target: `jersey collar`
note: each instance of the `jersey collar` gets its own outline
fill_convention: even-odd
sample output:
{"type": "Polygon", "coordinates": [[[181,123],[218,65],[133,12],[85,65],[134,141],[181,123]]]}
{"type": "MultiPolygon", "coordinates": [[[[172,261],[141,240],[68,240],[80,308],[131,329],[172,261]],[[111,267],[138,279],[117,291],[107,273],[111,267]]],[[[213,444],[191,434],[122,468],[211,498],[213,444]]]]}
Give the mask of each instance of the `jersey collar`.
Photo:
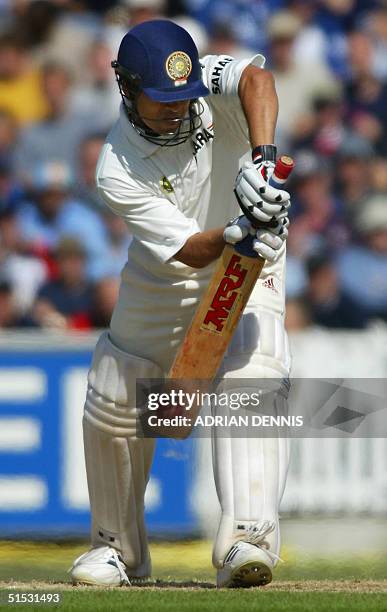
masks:
{"type": "Polygon", "coordinates": [[[125,135],[131,144],[142,158],[150,157],[156,150],[160,148],[160,145],[148,141],[139,134],[132,125],[129,120],[126,114],[123,103],[121,103],[120,110],[120,115],[119,119],[121,127],[125,135]]]}

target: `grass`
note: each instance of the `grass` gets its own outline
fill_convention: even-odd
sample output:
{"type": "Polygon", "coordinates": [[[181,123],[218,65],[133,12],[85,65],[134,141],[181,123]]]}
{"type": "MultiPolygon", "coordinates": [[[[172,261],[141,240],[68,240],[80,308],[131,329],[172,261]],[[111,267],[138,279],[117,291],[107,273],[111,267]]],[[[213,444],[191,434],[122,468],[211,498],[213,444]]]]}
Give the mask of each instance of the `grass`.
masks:
{"type": "MultiPolygon", "coordinates": [[[[351,612],[387,610],[387,593],[362,593],[309,591],[303,592],[265,590],[261,589],[237,590],[196,590],[192,589],[160,590],[147,590],[142,589],[79,590],[63,591],[61,604],[46,607],[63,611],[78,611],[89,610],[105,612],[109,610],[116,612],[127,610],[146,612],[158,611],[163,612],[201,612],[206,610],[228,612],[282,611],[293,612],[319,610],[319,612],[351,611],[351,612]]],[[[18,604],[17,610],[42,609],[43,605],[38,606],[18,604]]],[[[10,609],[10,606],[0,606],[1,610],[10,609]]]]}
{"type": "MultiPolygon", "coordinates": [[[[117,589],[70,587],[67,569],[71,566],[73,559],[87,549],[87,545],[80,543],[62,543],[0,542],[0,573],[1,603],[5,602],[6,593],[10,590],[21,592],[44,589],[62,592],[63,602],[59,605],[17,605],[17,610],[44,609],[110,611],[133,610],[140,611],[196,611],[213,610],[247,612],[281,610],[289,612],[306,610],[331,611],[342,610],[361,611],[387,610],[387,555],[319,558],[298,555],[293,551],[285,550],[281,553],[285,562],[279,565],[272,584],[262,589],[236,590],[215,590],[214,585],[215,574],[211,564],[211,544],[204,541],[188,542],[156,542],[151,545],[155,581],[146,586],[117,589]]],[[[11,610],[10,606],[0,605],[1,610],[11,610]]]]}

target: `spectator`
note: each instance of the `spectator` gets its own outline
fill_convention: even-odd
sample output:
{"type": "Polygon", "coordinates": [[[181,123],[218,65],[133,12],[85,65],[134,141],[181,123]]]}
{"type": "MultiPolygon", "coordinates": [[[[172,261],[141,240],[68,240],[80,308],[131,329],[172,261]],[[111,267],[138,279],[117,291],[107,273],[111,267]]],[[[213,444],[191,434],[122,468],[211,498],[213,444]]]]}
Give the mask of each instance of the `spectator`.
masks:
{"type": "Polygon", "coordinates": [[[55,253],[57,263],[58,275],[57,279],[48,282],[40,289],[32,311],[32,320],[41,327],[52,327],[60,329],[72,329],[85,330],[91,328],[91,314],[93,307],[93,288],[87,281],[85,273],[85,258],[86,254],[80,242],[72,238],[64,238],[58,243],[55,253]]]}
{"type": "Polygon", "coordinates": [[[287,257],[286,290],[287,299],[297,298],[304,294],[307,286],[307,276],[305,266],[305,262],[299,257],[295,256],[288,252],[287,257]]]}
{"type": "Polygon", "coordinates": [[[11,207],[0,212],[0,277],[9,284],[15,311],[15,316],[20,317],[24,316],[28,311],[34,300],[37,292],[41,285],[46,279],[46,267],[40,260],[24,252],[22,242],[18,230],[15,213],[11,207]]]}
{"type": "Polygon", "coordinates": [[[365,28],[373,42],[373,75],[384,82],[387,77],[386,55],[387,53],[387,7],[380,6],[375,10],[369,13],[365,28]]]}
{"type": "Polygon", "coordinates": [[[348,36],[347,43],[348,54],[347,58],[348,64],[348,74],[349,80],[354,80],[364,75],[370,75],[374,76],[373,65],[373,46],[370,38],[366,33],[359,31],[354,31],[348,36]]]}
{"type": "Polygon", "coordinates": [[[364,204],[356,216],[355,221],[361,243],[349,245],[340,255],[338,259],[338,270],[340,282],[344,291],[363,308],[368,310],[370,317],[379,318],[387,321],[387,198],[385,194],[377,194],[370,197],[364,204]]]}
{"type": "Polygon", "coordinates": [[[352,133],[342,144],[338,152],[337,177],[339,193],[341,199],[343,203],[344,210],[349,226],[353,221],[354,216],[363,202],[365,198],[369,195],[372,188],[372,171],[374,164],[374,159],[373,148],[367,140],[352,133]]]}
{"type": "Polygon", "coordinates": [[[7,157],[10,162],[13,160],[14,152],[18,135],[18,128],[17,123],[15,119],[12,114],[8,111],[0,110],[0,157],[3,158],[7,157]]]}
{"type": "Polygon", "coordinates": [[[19,326],[18,325],[18,320],[17,313],[10,283],[4,280],[0,280],[0,330],[19,326]]]}
{"type": "Polygon", "coordinates": [[[367,325],[369,318],[367,310],[364,308],[341,288],[338,279],[336,270],[332,260],[328,254],[318,254],[308,260],[307,266],[309,277],[308,297],[309,303],[309,311],[313,322],[318,325],[330,328],[344,328],[362,329],[367,325]]]}
{"type": "Polygon", "coordinates": [[[230,23],[220,23],[215,26],[213,32],[212,36],[209,42],[208,53],[216,55],[228,55],[237,59],[242,59],[253,55],[253,50],[242,46],[239,42],[230,23]]]}
{"type": "Polygon", "coordinates": [[[309,127],[313,113],[313,101],[317,95],[335,86],[335,81],[332,76],[322,64],[308,66],[308,73],[305,75],[305,68],[295,63],[293,54],[294,44],[301,29],[301,22],[294,14],[288,11],[280,11],[273,16],[269,22],[269,55],[271,66],[276,83],[276,87],[280,103],[280,108],[278,118],[278,136],[281,140],[280,148],[288,151],[290,140],[295,136],[306,129],[305,124],[309,127]]]}
{"type": "Polygon", "coordinates": [[[287,331],[292,333],[304,330],[311,326],[312,322],[308,301],[304,297],[300,296],[300,297],[287,300],[286,307],[286,311],[285,324],[287,331]]]}
{"type": "Polygon", "coordinates": [[[212,38],[217,29],[221,29],[225,26],[229,27],[231,36],[236,46],[264,52],[267,42],[266,36],[267,28],[267,22],[273,0],[262,2],[248,2],[244,0],[207,0],[193,3],[185,0],[186,7],[190,14],[203,23],[207,28],[212,38]]]}
{"type": "Polygon", "coordinates": [[[361,32],[354,32],[349,38],[350,78],[347,84],[348,113],[351,124],[358,133],[371,142],[382,155],[386,155],[387,147],[385,143],[387,119],[387,84],[382,80],[378,79],[374,65],[374,57],[372,43],[369,37],[361,32]]]}
{"type": "Polygon", "coordinates": [[[77,179],[74,192],[77,197],[96,210],[102,209],[104,211],[106,207],[100,197],[96,188],[95,177],[96,166],[101,149],[105,140],[105,134],[95,133],[87,136],[81,143],[79,153],[77,179]]]}
{"type": "Polygon", "coordinates": [[[77,158],[77,153],[80,143],[88,133],[95,131],[95,127],[98,123],[98,119],[88,114],[85,116],[72,113],[69,107],[69,99],[71,88],[71,77],[68,71],[64,66],[57,64],[47,64],[43,70],[43,89],[48,105],[48,111],[44,119],[31,126],[22,130],[20,136],[20,140],[16,153],[16,160],[19,173],[24,178],[32,172],[37,163],[49,162],[53,160],[60,160],[72,168],[73,173],[77,172],[75,166],[77,158]]]}
{"type": "Polygon", "coordinates": [[[47,105],[42,87],[40,71],[31,65],[30,59],[20,39],[16,34],[9,32],[0,35],[0,108],[3,112],[7,112],[20,124],[27,124],[42,119],[47,111],[47,105]]]}
{"type": "Polygon", "coordinates": [[[17,181],[12,170],[12,165],[10,156],[0,153],[0,213],[8,209],[16,209],[19,203],[25,196],[22,186],[17,181]]]}
{"type": "Polygon", "coordinates": [[[123,4],[127,6],[129,10],[129,17],[130,27],[133,27],[138,24],[149,20],[161,18],[166,15],[167,6],[168,4],[167,0],[123,0],[123,4]]]}
{"type": "Polygon", "coordinates": [[[24,7],[21,7],[21,12],[17,15],[16,26],[21,35],[26,46],[30,52],[47,42],[54,28],[57,23],[60,12],[60,8],[57,3],[47,0],[36,0],[33,2],[26,2],[24,7]]]}
{"type": "Polygon", "coordinates": [[[378,192],[387,192],[387,159],[382,157],[374,158],[370,168],[370,178],[371,184],[373,191],[378,192]]]}
{"type": "Polygon", "coordinates": [[[72,176],[69,167],[62,163],[53,161],[49,163],[38,164],[32,176],[32,186],[34,190],[34,198],[30,201],[25,202],[18,211],[18,226],[23,240],[30,251],[46,260],[52,272],[51,255],[64,235],[76,238],[82,243],[87,255],[87,264],[86,268],[88,278],[93,279],[105,276],[106,267],[109,263],[106,230],[101,219],[97,213],[91,210],[82,202],[73,198],[71,194],[72,176]]]}
{"type": "Polygon", "coordinates": [[[343,217],[342,205],[340,201],[332,192],[331,176],[329,172],[329,167],[319,156],[307,151],[301,151],[296,158],[296,165],[293,175],[293,205],[291,229],[288,240],[289,252],[297,256],[305,259],[318,250],[325,246],[333,251],[343,247],[348,238],[348,230],[345,225],[343,217]]]}
{"type": "Polygon", "coordinates": [[[86,138],[82,143],[80,153],[79,176],[75,191],[76,197],[95,210],[100,211],[105,226],[108,246],[108,254],[106,260],[106,268],[104,274],[107,276],[119,277],[127,258],[127,251],[131,241],[131,237],[124,221],[118,216],[110,212],[103,203],[95,186],[95,175],[96,165],[100,151],[105,139],[103,135],[95,134],[86,138]]]}
{"type": "Polygon", "coordinates": [[[312,145],[315,152],[322,156],[329,157],[334,156],[345,141],[349,134],[349,131],[346,127],[343,120],[344,108],[342,99],[338,90],[333,88],[329,93],[328,91],[323,95],[317,96],[313,103],[315,119],[315,125],[312,136],[312,145]]]}
{"type": "Polygon", "coordinates": [[[116,4],[116,0],[84,0],[83,4],[88,11],[104,15],[108,11],[116,4]]]}
{"type": "Polygon", "coordinates": [[[120,98],[113,71],[111,67],[112,54],[110,48],[102,40],[96,40],[92,45],[88,54],[84,77],[81,83],[73,88],[71,95],[70,108],[70,112],[76,115],[89,116],[94,117],[99,124],[98,129],[108,131],[113,123],[118,117],[118,111],[120,98]]]}
{"type": "Polygon", "coordinates": [[[85,68],[89,51],[95,39],[101,32],[101,18],[93,12],[88,10],[85,2],[72,2],[64,1],[62,8],[60,18],[54,20],[45,37],[33,51],[35,61],[41,65],[48,63],[55,64],[65,67],[71,74],[76,83],[81,83],[85,76],[85,68]]]}
{"type": "Polygon", "coordinates": [[[94,304],[92,316],[92,322],[94,327],[103,328],[109,326],[115,304],[118,298],[119,282],[117,278],[107,277],[96,283],[94,291],[94,304]]]}
{"type": "MultiPolygon", "coordinates": [[[[317,18],[317,23],[324,33],[327,43],[328,58],[329,64],[334,73],[341,78],[347,74],[347,49],[348,33],[352,31],[355,27],[361,10],[361,0],[320,0],[320,9],[317,18]]],[[[370,8],[374,0],[367,0],[368,5],[370,8]]]]}
{"type": "Polygon", "coordinates": [[[316,19],[319,6],[319,0],[288,0],[287,7],[302,23],[302,27],[295,41],[294,48],[294,59],[297,64],[306,66],[311,64],[325,65],[328,69],[328,42],[324,32],[319,26],[316,19]]]}

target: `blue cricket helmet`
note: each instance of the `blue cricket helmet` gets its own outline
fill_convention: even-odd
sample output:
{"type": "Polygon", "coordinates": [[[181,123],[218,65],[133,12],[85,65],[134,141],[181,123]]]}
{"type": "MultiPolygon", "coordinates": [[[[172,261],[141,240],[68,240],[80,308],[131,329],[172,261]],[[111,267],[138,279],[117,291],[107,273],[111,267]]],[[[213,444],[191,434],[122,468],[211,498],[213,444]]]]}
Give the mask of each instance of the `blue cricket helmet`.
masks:
{"type": "Polygon", "coordinates": [[[195,99],[209,95],[209,91],[202,81],[198,51],[193,40],[186,30],[171,21],[163,20],[152,20],[137,25],[126,34],[121,42],[118,54],[117,61],[112,63],[116,72],[121,78],[139,91],[142,91],[154,101],[167,102],[195,99]]]}

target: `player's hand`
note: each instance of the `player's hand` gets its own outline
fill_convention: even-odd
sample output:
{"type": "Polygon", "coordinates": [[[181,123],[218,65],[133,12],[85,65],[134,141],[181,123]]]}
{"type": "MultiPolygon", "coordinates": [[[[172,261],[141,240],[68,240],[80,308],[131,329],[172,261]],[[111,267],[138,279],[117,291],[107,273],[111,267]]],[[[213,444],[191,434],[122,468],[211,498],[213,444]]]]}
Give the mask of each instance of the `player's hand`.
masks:
{"type": "Polygon", "coordinates": [[[287,191],[275,188],[269,184],[269,181],[274,169],[275,163],[268,161],[263,161],[257,164],[252,162],[245,162],[239,172],[236,179],[234,191],[240,207],[243,213],[252,221],[256,221],[262,223],[266,223],[275,219],[283,218],[287,215],[287,211],[290,206],[290,195],[287,191]]]}
{"type": "Polygon", "coordinates": [[[283,245],[288,236],[289,219],[287,216],[278,220],[276,225],[274,227],[262,228],[255,231],[255,237],[253,241],[253,250],[264,259],[270,262],[275,262],[278,258],[283,245]]]}
{"type": "Polygon", "coordinates": [[[252,245],[252,249],[260,256],[269,261],[276,261],[279,255],[279,252],[288,235],[289,218],[286,216],[279,219],[273,227],[262,228],[258,229],[254,228],[247,218],[243,214],[229,223],[226,227],[223,234],[224,240],[228,243],[234,245],[240,242],[250,234],[253,238],[252,245]]]}
{"type": "Polygon", "coordinates": [[[224,240],[228,243],[234,245],[239,242],[243,240],[248,234],[254,232],[252,225],[248,219],[243,215],[241,215],[229,222],[224,230],[223,235],[224,240]]]}

